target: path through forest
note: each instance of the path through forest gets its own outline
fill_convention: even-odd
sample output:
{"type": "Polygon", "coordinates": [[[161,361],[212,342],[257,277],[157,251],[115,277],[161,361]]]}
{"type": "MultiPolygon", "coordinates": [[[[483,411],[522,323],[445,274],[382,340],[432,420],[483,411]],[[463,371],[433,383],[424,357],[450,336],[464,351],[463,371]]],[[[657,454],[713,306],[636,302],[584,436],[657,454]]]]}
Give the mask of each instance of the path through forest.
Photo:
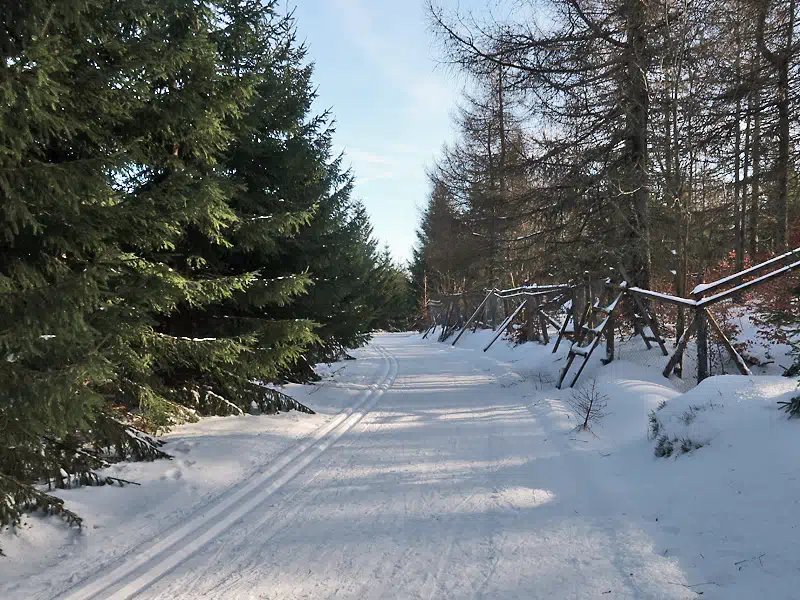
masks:
{"type": "Polygon", "coordinates": [[[654,520],[641,513],[595,464],[600,457],[580,451],[546,404],[529,405],[516,386],[508,385],[508,368],[484,353],[430,343],[409,335],[384,335],[359,354],[373,372],[373,382],[346,411],[280,459],[281,469],[269,468],[150,544],[148,548],[72,589],[66,598],[355,598],[691,598],[680,563],[662,554],[648,534],[654,520]]]}

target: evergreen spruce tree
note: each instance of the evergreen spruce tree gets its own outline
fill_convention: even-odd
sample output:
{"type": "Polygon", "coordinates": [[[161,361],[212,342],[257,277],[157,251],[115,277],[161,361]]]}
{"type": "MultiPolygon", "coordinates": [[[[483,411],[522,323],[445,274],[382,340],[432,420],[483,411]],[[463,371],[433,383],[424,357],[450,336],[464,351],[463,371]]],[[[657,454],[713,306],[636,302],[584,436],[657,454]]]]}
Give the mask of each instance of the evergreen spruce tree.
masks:
{"type": "MultiPolygon", "coordinates": [[[[276,24],[272,36],[284,41],[276,49],[273,45],[271,69],[263,74],[243,133],[252,136],[229,156],[233,170],[240,174],[237,181],[248,191],[239,198],[242,221],[240,246],[249,244],[247,264],[259,270],[259,296],[254,289],[246,303],[263,317],[270,306],[264,325],[285,336],[280,344],[288,359],[278,362],[279,371],[296,359],[290,370],[296,380],[314,379],[313,363],[342,355],[345,349],[365,344],[377,318],[375,272],[380,258],[364,206],[352,197],[353,175],[342,168],[342,157],[332,156],[333,129],[329,112],[313,116],[312,105],[316,95],[312,82],[313,67],[306,60],[306,48],[296,42],[291,18],[276,24]],[[316,324],[312,344],[307,327],[316,324]],[[301,345],[309,349],[298,355],[301,345]]],[[[230,35],[226,45],[233,51],[245,45],[230,35]]]]}
{"type": "Polygon", "coordinates": [[[315,148],[308,138],[306,118],[311,102],[310,69],[303,65],[304,50],[296,45],[292,19],[275,15],[275,2],[265,4],[256,0],[227,0],[220,3],[216,13],[221,28],[214,35],[229,76],[245,85],[252,85],[254,93],[243,115],[231,124],[233,139],[218,157],[231,192],[227,203],[237,219],[227,235],[227,244],[218,244],[205,235],[188,236],[178,250],[186,258],[175,267],[209,279],[245,277],[248,283],[231,296],[209,304],[183,303],[178,310],[162,319],[160,330],[173,338],[199,340],[213,348],[223,340],[235,340],[224,352],[211,355],[180,353],[181,360],[159,363],[157,371],[177,402],[208,413],[227,414],[245,411],[254,404],[267,412],[292,408],[307,409],[266,385],[291,369],[307,346],[316,341],[311,321],[294,318],[289,307],[282,319],[273,309],[290,305],[296,296],[305,292],[310,282],[306,273],[289,271],[279,260],[278,249],[311,219],[315,206],[304,192],[306,181],[314,179],[316,164],[304,157],[315,148]]]}
{"type": "Polygon", "coordinates": [[[95,473],[111,460],[164,458],[152,434],[198,414],[240,414],[255,404],[265,411],[303,407],[264,385],[305,368],[309,378],[313,362],[365,342],[372,327],[395,318],[394,293],[402,287],[402,274],[377,249],[363,205],[351,198],[352,178],[331,155],[330,115],[311,116],[313,90],[304,47],[296,43],[292,19],[276,15],[274,2],[223,0],[212,4],[181,0],[67,0],[55,3],[32,0],[7,4],[0,34],[0,294],[0,424],[0,523],[15,523],[26,508],[42,508],[80,522],[60,501],[32,485],[44,482],[57,488],[119,481],[95,473]]]}
{"type": "Polygon", "coordinates": [[[154,366],[183,354],[210,358],[233,354],[235,339],[210,348],[164,335],[156,329],[158,318],[182,303],[201,304],[227,297],[246,286],[247,277],[203,278],[175,264],[192,265],[192,256],[175,257],[174,251],[189,234],[205,236],[211,243],[226,244],[223,234],[237,219],[226,203],[232,187],[219,172],[215,158],[231,138],[224,124],[235,117],[249,97],[249,88],[219,70],[219,54],[211,35],[214,12],[189,0],[154,2],[79,0],[57,3],[33,1],[6,11],[0,49],[3,53],[0,119],[0,202],[2,317],[0,380],[0,419],[5,424],[0,456],[0,522],[14,522],[25,507],[36,506],[63,513],[75,523],[78,517],[62,510],[60,502],[29,485],[42,479],[58,487],[105,482],[92,471],[112,458],[155,458],[163,455],[153,440],[132,430],[130,422],[142,422],[154,428],[167,425],[175,408],[153,375],[154,366]]]}
{"type": "MultiPolygon", "coordinates": [[[[3,442],[0,448],[0,522],[13,522],[27,504],[59,512],[61,503],[26,485],[27,473],[49,474],[59,466],[45,450],[47,436],[65,436],[87,427],[105,402],[90,382],[106,380],[110,375],[100,334],[91,325],[90,314],[104,303],[103,292],[110,275],[100,261],[116,254],[104,237],[105,219],[101,206],[111,196],[103,170],[114,166],[102,144],[103,124],[88,117],[91,112],[110,110],[105,97],[90,93],[81,98],[70,72],[80,59],[80,48],[72,47],[69,32],[97,34],[83,18],[94,3],[78,1],[56,5],[37,1],[7,5],[1,43],[0,114],[0,233],[0,287],[4,299],[0,305],[0,418],[3,424],[3,442]]],[[[66,514],[75,523],[78,517],[66,514]]]]}
{"type": "MultiPolygon", "coordinates": [[[[341,157],[333,160],[326,166],[319,184],[322,189],[319,207],[308,227],[303,228],[291,245],[284,246],[284,260],[298,270],[307,269],[312,278],[313,285],[308,294],[299,299],[296,305],[296,313],[321,325],[317,331],[321,340],[308,355],[310,363],[334,360],[346,356],[346,349],[359,347],[368,341],[376,313],[373,296],[377,282],[373,277],[378,259],[377,244],[372,235],[372,230],[364,206],[352,197],[353,180],[350,173],[341,169],[341,157]]],[[[325,158],[329,156],[330,131],[326,131],[322,137],[325,158]]],[[[306,369],[301,371],[310,376],[314,376],[306,369]]]]}
{"type": "Polygon", "coordinates": [[[371,303],[375,308],[375,318],[371,324],[373,329],[392,331],[406,331],[412,326],[416,312],[416,304],[409,275],[406,269],[397,265],[393,259],[389,250],[385,248],[378,256],[374,271],[374,294],[371,303]]]}

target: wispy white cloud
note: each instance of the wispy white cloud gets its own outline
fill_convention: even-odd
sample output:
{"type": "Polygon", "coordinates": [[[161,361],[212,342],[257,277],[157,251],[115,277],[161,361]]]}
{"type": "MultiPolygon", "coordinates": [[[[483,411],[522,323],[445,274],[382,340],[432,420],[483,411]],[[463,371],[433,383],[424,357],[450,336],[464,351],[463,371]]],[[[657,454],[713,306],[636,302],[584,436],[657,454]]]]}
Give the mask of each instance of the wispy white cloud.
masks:
{"type": "Polygon", "coordinates": [[[432,76],[425,76],[423,77],[418,77],[409,88],[410,101],[410,108],[413,112],[430,113],[441,117],[446,118],[451,108],[453,100],[453,96],[452,91],[438,80],[432,76]]]}
{"type": "Polygon", "coordinates": [[[391,153],[398,154],[408,154],[415,155],[419,154],[420,150],[418,146],[412,144],[400,143],[390,143],[386,145],[386,150],[391,153]]]}
{"type": "Polygon", "coordinates": [[[404,144],[393,144],[389,143],[376,150],[368,150],[344,148],[339,149],[344,153],[346,162],[350,163],[356,175],[356,179],[360,184],[393,178],[402,176],[407,177],[420,168],[418,149],[412,145],[404,144]]]}
{"type": "Polygon", "coordinates": [[[397,165],[397,160],[389,156],[378,154],[371,152],[351,149],[345,151],[346,155],[352,160],[373,165],[393,166],[397,165]]]}
{"type": "MultiPolygon", "coordinates": [[[[453,99],[453,90],[438,76],[432,73],[432,66],[425,58],[426,52],[420,52],[420,46],[426,43],[424,36],[416,39],[398,35],[392,27],[393,22],[387,18],[377,19],[375,13],[376,4],[362,0],[331,0],[337,14],[341,14],[341,23],[349,41],[360,50],[366,61],[377,67],[384,77],[390,80],[398,90],[406,96],[406,106],[409,116],[429,115],[438,118],[447,118],[453,99]]],[[[420,14],[420,31],[425,29],[420,14]]]]}
{"type": "Polygon", "coordinates": [[[361,184],[367,184],[373,182],[382,180],[391,179],[395,177],[395,173],[391,171],[385,171],[383,172],[368,173],[367,175],[356,174],[355,180],[361,184]]]}
{"type": "Polygon", "coordinates": [[[364,184],[375,181],[389,179],[395,177],[397,170],[401,165],[401,161],[390,155],[380,153],[372,151],[367,151],[356,149],[340,148],[345,156],[345,161],[349,163],[355,173],[357,183],[364,184]]]}

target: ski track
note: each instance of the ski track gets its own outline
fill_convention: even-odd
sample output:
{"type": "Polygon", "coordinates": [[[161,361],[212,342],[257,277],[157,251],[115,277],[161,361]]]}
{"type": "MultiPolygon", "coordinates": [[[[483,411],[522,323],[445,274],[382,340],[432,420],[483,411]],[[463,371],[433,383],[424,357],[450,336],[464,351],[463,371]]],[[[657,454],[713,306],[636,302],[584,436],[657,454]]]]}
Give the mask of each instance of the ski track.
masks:
{"type": "Polygon", "coordinates": [[[58,595],[66,600],[113,599],[130,598],[145,590],[152,582],[168,573],[195,552],[212,541],[229,527],[243,522],[243,516],[271,496],[329,448],[361,419],[391,385],[397,372],[397,364],[393,357],[378,345],[372,345],[373,350],[384,359],[384,372],[355,405],[346,409],[315,432],[289,449],[278,459],[263,471],[250,478],[246,485],[237,487],[232,493],[222,495],[181,522],[159,540],[128,552],[119,565],[58,595]]]}
{"type": "Polygon", "coordinates": [[[96,572],[57,597],[72,600],[141,598],[154,599],[347,599],[624,598],[668,600],[693,597],[677,562],[658,553],[647,533],[650,524],[627,504],[624,491],[595,458],[570,442],[556,399],[528,406],[520,390],[508,384],[512,366],[474,351],[425,342],[412,336],[382,335],[369,349],[384,360],[378,378],[353,405],[243,483],[222,494],[146,546],[135,549],[100,573],[96,572]]]}

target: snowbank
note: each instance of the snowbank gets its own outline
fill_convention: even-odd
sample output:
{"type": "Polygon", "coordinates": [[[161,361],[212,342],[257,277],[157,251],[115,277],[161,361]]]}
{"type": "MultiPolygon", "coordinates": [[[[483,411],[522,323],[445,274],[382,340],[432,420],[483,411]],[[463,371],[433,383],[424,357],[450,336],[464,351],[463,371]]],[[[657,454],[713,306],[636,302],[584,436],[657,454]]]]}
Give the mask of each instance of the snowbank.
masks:
{"type": "MultiPolygon", "coordinates": [[[[497,359],[501,385],[514,385],[538,419],[560,434],[555,441],[564,455],[569,456],[576,485],[585,485],[595,497],[613,497],[626,522],[640,522],[642,530],[655,542],[654,551],[672,560],[686,578],[674,585],[686,587],[687,597],[749,600],[760,597],[788,600],[800,598],[800,563],[797,559],[797,544],[800,539],[800,419],[788,419],[777,403],[799,394],[798,380],[777,376],[790,361],[787,346],[757,340],[754,327],[745,314],[740,322],[753,354],[767,363],[753,369],[762,376],[717,375],[694,387],[692,347],[686,352],[686,380],[664,378],[660,373],[666,360],[657,349],[647,351],[638,338],[618,343],[618,360],[604,367],[594,356],[579,381],[578,388],[595,380],[597,391],[608,398],[608,414],[588,432],[575,431],[579,421],[569,404],[572,391],[553,388],[568,347],[568,342],[553,356],[552,348],[530,343],[517,347],[501,339],[487,353],[497,359]],[[661,439],[671,440],[674,449],[669,458],[655,456],[661,439]]],[[[483,349],[490,332],[482,332],[459,340],[458,347],[483,349]]]]}
{"type": "Polygon", "coordinates": [[[121,462],[98,472],[138,483],[124,487],[110,486],[51,491],[54,495],[63,498],[67,506],[83,518],[84,527],[80,530],[67,528],[57,517],[30,515],[14,530],[6,529],[0,532],[0,548],[6,556],[0,556],[0,598],[21,598],[29,596],[15,591],[21,581],[40,590],[43,597],[47,597],[47,587],[73,581],[75,575],[60,568],[64,558],[79,556],[84,563],[80,570],[89,571],[99,563],[109,563],[190,515],[209,506],[223,493],[228,493],[353,403],[373,381],[376,366],[369,349],[355,353],[368,359],[318,366],[322,381],[312,385],[287,385],[282,390],[317,412],[314,416],[293,411],[274,415],[202,418],[199,422],[176,427],[161,439],[167,443],[161,448],[174,459],[139,463],[121,462]]]}
{"type": "Polygon", "coordinates": [[[796,446],[800,441],[798,429],[786,424],[786,415],[777,409],[777,402],[788,400],[798,393],[796,380],[779,377],[751,377],[730,375],[709,378],[692,390],[675,398],[651,415],[651,434],[661,442],[661,448],[670,443],[676,447],[666,455],[676,454],[711,445],[726,449],[741,445],[751,446],[754,454],[761,455],[761,449],[767,448],[770,453],[778,449],[774,446],[784,443],[796,446]],[[686,448],[679,448],[682,443],[686,448]]]}

